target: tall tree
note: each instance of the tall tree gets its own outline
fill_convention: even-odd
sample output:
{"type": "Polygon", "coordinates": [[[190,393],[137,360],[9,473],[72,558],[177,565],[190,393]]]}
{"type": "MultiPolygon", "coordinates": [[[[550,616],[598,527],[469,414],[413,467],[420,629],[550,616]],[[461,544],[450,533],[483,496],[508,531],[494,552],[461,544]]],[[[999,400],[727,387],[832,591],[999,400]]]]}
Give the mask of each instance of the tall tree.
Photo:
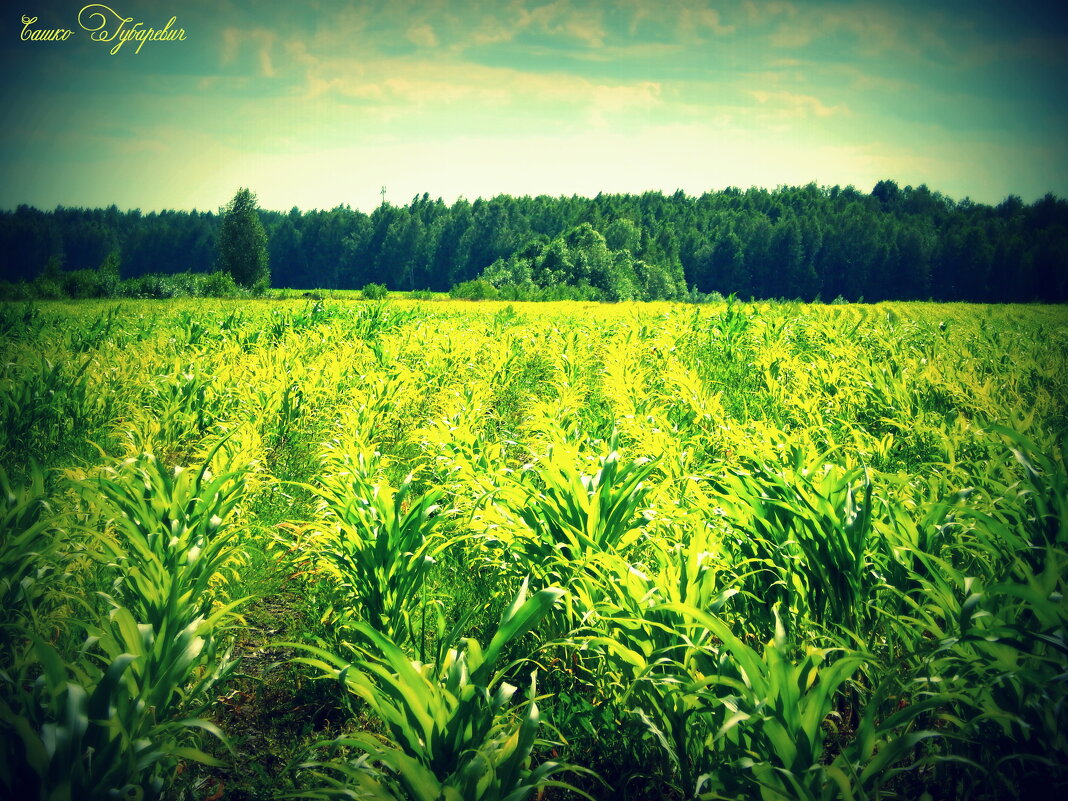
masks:
{"type": "Polygon", "coordinates": [[[751,282],[745,264],[743,243],[734,231],[730,231],[722,238],[717,243],[711,257],[712,277],[709,288],[720,292],[725,295],[735,293],[740,296],[751,295],[751,282]]]}
{"type": "Polygon", "coordinates": [[[218,242],[220,268],[230,273],[238,285],[259,290],[266,289],[270,283],[266,233],[259,216],[256,197],[248,188],[240,188],[225,209],[218,242]]]}

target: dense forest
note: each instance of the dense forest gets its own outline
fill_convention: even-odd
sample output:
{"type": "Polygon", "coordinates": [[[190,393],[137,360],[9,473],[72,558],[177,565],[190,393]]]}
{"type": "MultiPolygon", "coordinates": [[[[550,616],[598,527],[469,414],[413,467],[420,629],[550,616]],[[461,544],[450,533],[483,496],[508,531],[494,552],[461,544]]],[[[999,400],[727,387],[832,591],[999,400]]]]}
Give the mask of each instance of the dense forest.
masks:
{"type": "MultiPolygon", "coordinates": [[[[850,187],[783,187],[773,191],[728,189],[695,197],[680,192],[585,197],[507,196],[446,204],[423,195],[402,206],[385,203],[368,215],[344,205],[330,210],[259,211],[266,234],[272,286],[296,288],[358,288],[375,281],[393,290],[445,290],[468,281],[492,286],[504,297],[534,297],[547,287],[570,285],[586,291],[583,296],[608,300],[693,298],[700,293],[736,293],[739,297],[866,300],[913,299],[1062,302],[1068,300],[1068,202],[1050,195],[1028,205],[1013,195],[996,206],[953,200],[924,186],[900,188],[894,181],[880,181],[869,194],[850,187]]],[[[118,269],[126,279],[147,274],[204,273],[217,269],[221,213],[190,211],[143,212],[59,207],[49,212],[22,206],[0,213],[0,256],[6,281],[24,281],[74,270],[118,269]]]]}

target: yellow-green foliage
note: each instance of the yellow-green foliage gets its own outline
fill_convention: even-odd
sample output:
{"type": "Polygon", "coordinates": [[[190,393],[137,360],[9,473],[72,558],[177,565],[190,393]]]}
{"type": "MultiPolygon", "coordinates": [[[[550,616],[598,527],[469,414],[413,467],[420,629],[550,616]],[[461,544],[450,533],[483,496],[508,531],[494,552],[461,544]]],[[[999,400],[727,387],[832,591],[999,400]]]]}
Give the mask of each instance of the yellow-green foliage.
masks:
{"type": "Polygon", "coordinates": [[[6,496],[3,519],[3,646],[0,794],[18,782],[39,782],[41,792],[164,793],[184,760],[217,761],[187,741],[198,726],[220,736],[211,705],[188,706],[230,675],[224,645],[242,631],[234,606],[250,594],[241,568],[258,552],[279,581],[296,581],[295,606],[272,613],[314,621],[301,644],[352,699],[347,734],[279,780],[314,798],[360,789],[412,799],[459,792],[519,799],[571,765],[573,782],[595,797],[756,798],[1011,797],[1068,788],[1066,624],[1068,313],[1061,307],[940,305],[646,304],[183,300],[0,307],[0,487],[6,496]],[[507,641],[492,639],[498,672],[473,675],[496,620],[514,621],[507,641]],[[150,676],[173,676],[177,686],[154,688],[151,721],[135,709],[150,676]],[[414,729],[414,720],[464,758],[446,766],[414,729]],[[98,770],[77,742],[105,745],[119,769],[98,770]],[[526,583],[544,601],[531,621],[516,620],[526,583]],[[63,748],[40,750],[56,726],[70,728],[63,748]],[[92,714],[131,719],[108,728],[92,714]],[[515,686],[533,688],[521,704],[515,686]]]}

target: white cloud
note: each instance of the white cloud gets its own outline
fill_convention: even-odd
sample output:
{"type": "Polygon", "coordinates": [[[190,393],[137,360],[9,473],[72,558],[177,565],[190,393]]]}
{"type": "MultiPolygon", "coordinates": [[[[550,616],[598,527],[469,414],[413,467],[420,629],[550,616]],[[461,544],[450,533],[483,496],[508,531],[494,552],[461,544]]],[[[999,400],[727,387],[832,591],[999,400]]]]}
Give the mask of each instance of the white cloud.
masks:
{"type": "Polygon", "coordinates": [[[515,22],[518,30],[530,27],[549,34],[573,38],[591,47],[599,47],[603,45],[606,34],[603,25],[603,13],[598,9],[576,9],[566,0],[555,0],[548,5],[535,6],[531,11],[521,6],[518,9],[518,17],[515,22]]]}
{"type": "Polygon", "coordinates": [[[734,26],[722,24],[720,13],[716,10],[703,5],[686,5],[679,9],[678,24],[678,32],[681,39],[685,41],[693,40],[700,41],[700,34],[704,29],[718,35],[723,35],[731,33],[735,30],[734,26]]]}
{"type": "Polygon", "coordinates": [[[750,90],[749,94],[774,117],[782,119],[816,117],[829,117],[837,114],[848,113],[847,107],[842,104],[828,106],[815,96],[782,91],[750,90]]]}
{"type": "Polygon", "coordinates": [[[318,61],[309,66],[307,77],[307,97],[333,94],[397,107],[401,111],[410,104],[420,106],[449,106],[462,102],[474,110],[482,110],[488,106],[526,107],[543,105],[583,109],[592,114],[612,114],[634,109],[648,109],[661,104],[661,84],[653,81],[619,82],[599,81],[571,74],[534,73],[501,67],[492,67],[453,60],[399,59],[360,61],[350,60],[318,61]]]}
{"type": "Polygon", "coordinates": [[[428,24],[413,25],[406,31],[406,36],[409,41],[418,46],[428,48],[432,48],[438,46],[438,39],[432,27],[428,24]]]}
{"type": "Polygon", "coordinates": [[[951,45],[937,32],[941,30],[957,30],[967,26],[967,21],[949,17],[936,7],[911,9],[870,2],[845,5],[836,4],[779,4],[778,13],[772,14],[765,10],[750,14],[751,19],[765,22],[779,16],[786,17],[770,35],[768,41],[775,48],[791,49],[804,47],[815,41],[845,34],[850,37],[852,50],[861,56],[904,55],[914,58],[951,52],[951,45]]]}
{"type": "Polygon", "coordinates": [[[220,54],[220,60],[223,65],[229,64],[236,60],[246,46],[252,46],[259,68],[259,74],[263,77],[274,77],[276,73],[273,58],[273,50],[278,38],[277,32],[261,27],[246,29],[234,27],[228,27],[222,31],[222,38],[220,54]]]}

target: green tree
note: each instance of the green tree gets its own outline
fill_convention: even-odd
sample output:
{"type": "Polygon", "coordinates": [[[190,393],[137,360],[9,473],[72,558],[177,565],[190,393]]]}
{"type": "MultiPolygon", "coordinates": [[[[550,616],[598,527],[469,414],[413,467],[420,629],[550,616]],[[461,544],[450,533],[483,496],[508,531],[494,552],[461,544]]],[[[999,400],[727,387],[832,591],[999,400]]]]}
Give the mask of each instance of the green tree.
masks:
{"type": "Polygon", "coordinates": [[[559,238],[553,240],[543,252],[535,267],[534,282],[541,286],[551,286],[557,284],[574,282],[573,272],[574,266],[569,250],[563,239],[559,238]]]}
{"type": "Polygon", "coordinates": [[[772,250],[777,277],[772,286],[773,293],[781,297],[811,299],[816,276],[810,264],[806,263],[801,228],[795,215],[791,214],[783,217],[775,227],[772,239],[772,250]]]}
{"type": "MultiPolygon", "coordinates": [[[[676,300],[680,298],[685,290],[685,282],[679,282],[669,269],[663,266],[651,264],[641,260],[632,262],[631,269],[635,280],[641,287],[641,300],[676,300]]],[[[627,257],[629,262],[629,253],[625,251],[618,252],[627,257]]]]}
{"type": "Polygon", "coordinates": [[[266,234],[258,213],[256,196],[247,188],[240,188],[225,209],[218,242],[220,268],[230,273],[237,284],[261,291],[269,287],[270,279],[266,234]]]}
{"type": "Polygon", "coordinates": [[[895,297],[907,300],[925,299],[930,293],[931,274],[930,257],[930,246],[925,240],[924,233],[916,226],[900,227],[897,232],[897,239],[895,251],[897,276],[895,297]]]}
{"type": "Polygon", "coordinates": [[[628,218],[622,217],[613,220],[604,231],[604,238],[609,249],[613,251],[627,250],[633,253],[637,253],[641,242],[641,232],[635,224],[628,218]]]}
{"type": "Polygon", "coordinates": [[[623,301],[635,299],[637,295],[644,293],[639,291],[638,282],[630,252],[626,250],[611,252],[606,264],[606,269],[603,279],[603,289],[606,299],[612,301],[623,301]]]}
{"type": "Polygon", "coordinates": [[[718,291],[725,296],[733,293],[742,296],[751,294],[751,283],[745,263],[744,245],[736,233],[731,231],[717,241],[711,256],[712,278],[708,287],[699,287],[707,292],[709,288],[718,291]]]}
{"type": "Polygon", "coordinates": [[[586,283],[602,290],[608,290],[611,258],[603,236],[588,223],[583,223],[566,234],[565,241],[573,263],[572,277],[567,282],[579,284],[586,283]]]}

